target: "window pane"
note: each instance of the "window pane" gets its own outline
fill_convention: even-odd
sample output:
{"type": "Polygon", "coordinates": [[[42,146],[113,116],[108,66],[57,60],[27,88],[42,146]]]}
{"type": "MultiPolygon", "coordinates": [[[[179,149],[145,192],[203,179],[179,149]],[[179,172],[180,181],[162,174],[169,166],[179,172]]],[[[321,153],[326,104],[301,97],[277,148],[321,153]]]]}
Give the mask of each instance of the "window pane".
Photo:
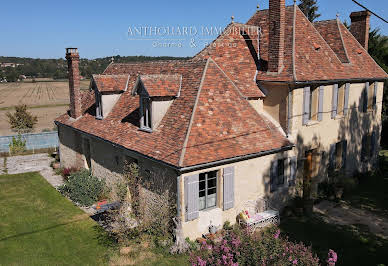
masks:
{"type": "Polygon", "coordinates": [[[216,194],[216,188],[211,188],[213,189],[208,189],[208,195],[215,194],[216,194]]]}
{"type": "Polygon", "coordinates": [[[208,179],[217,177],[217,171],[212,171],[208,173],[208,179]]]}
{"type": "Polygon", "coordinates": [[[200,181],[199,184],[199,190],[205,190],[205,183],[206,185],[205,181],[200,181]]]}
{"type": "Polygon", "coordinates": [[[205,173],[201,173],[200,175],[199,173],[199,181],[204,181],[206,177],[205,173]]]}
{"type": "Polygon", "coordinates": [[[208,179],[208,188],[211,188],[216,187],[217,179],[215,178],[211,178],[213,179],[208,179]]]}
{"type": "Polygon", "coordinates": [[[210,208],[208,207],[212,207],[216,206],[216,194],[211,194],[213,195],[208,195],[207,202],[207,207],[210,208]]]}
{"type": "Polygon", "coordinates": [[[199,200],[199,210],[205,209],[206,207],[206,203],[204,195],[203,197],[200,197],[199,200]]]}

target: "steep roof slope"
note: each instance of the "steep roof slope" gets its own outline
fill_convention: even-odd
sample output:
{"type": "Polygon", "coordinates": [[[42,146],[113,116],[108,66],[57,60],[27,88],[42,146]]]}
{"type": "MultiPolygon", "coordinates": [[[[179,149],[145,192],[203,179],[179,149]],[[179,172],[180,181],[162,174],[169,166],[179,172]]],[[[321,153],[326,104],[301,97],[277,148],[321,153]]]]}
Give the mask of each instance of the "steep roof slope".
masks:
{"type": "Polygon", "coordinates": [[[128,87],[133,87],[139,75],[182,76],[182,82],[180,96],[175,99],[157,128],[151,133],[139,130],[139,95],[132,95],[131,90],[124,91],[121,96],[107,117],[98,121],[93,114],[93,104],[91,91],[84,94],[83,116],[75,120],[70,118],[68,114],[61,115],[56,121],[111,142],[144,155],[178,167],[184,167],[262,151],[276,149],[284,146],[291,145],[287,140],[270,122],[263,119],[249,104],[247,100],[243,98],[231,80],[210,60],[151,62],[131,64],[112,64],[105,70],[104,74],[112,75],[129,74],[128,87]],[[199,123],[205,123],[210,136],[200,133],[199,123]],[[205,144],[208,151],[204,158],[204,151],[196,148],[198,143],[205,144]],[[198,94],[202,78],[204,81],[202,87],[204,93],[198,94]],[[213,106],[208,105],[213,99],[211,93],[215,93],[213,106]],[[242,125],[244,120],[247,126],[253,126],[249,130],[242,125]],[[195,101],[198,101],[198,106],[194,112],[195,101]],[[194,126],[189,130],[190,120],[194,126]],[[211,67],[205,68],[207,61],[211,67]],[[214,125],[210,126],[210,121],[215,121],[214,125]],[[208,109],[203,109],[206,104],[208,109]],[[205,100],[206,96],[210,97],[205,100]]]}
{"type": "MultiPolygon", "coordinates": [[[[176,98],[157,128],[151,133],[144,132],[139,129],[139,96],[133,96],[130,89],[123,93],[107,117],[102,120],[97,120],[89,110],[92,109],[89,100],[89,105],[84,105],[84,112],[83,116],[76,120],[70,118],[67,113],[57,118],[58,122],[78,129],[82,131],[138,152],[150,157],[160,160],[173,165],[178,165],[179,160],[195,100],[206,62],[202,61],[193,62],[187,61],[165,61],[161,62],[154,62],[127,64],[112,64],[105,70],[104,74],[130,74],[129,87],[132,88],[139,74],[178,74],[182,75],[182,84],[181,97],[176,98]]],[[[86,93],[85,99],[90,98],[90,93],[86,93]]]]}
{"type": "Polygon", "coordinates": [[[320,21],[313,23],[314,26],[336,54],[342,63],[348,63],[350,62],[348,58],[346,49],[343,42],[341,32],[339,26],[340,23],[337,18],[333,20],[320,21]]]}
{"type": "Polygon", "coordinates": [[[258,114],[249,103],[241,95],[237,87],[214,61],[210,58],[199,93],[197,103],[194,111],[192,125],[189,133],[187,137],[188,140],[182,160],[182,165],[189,165],[214,161],[281,148],[292,144],[280,133],[278,128],[258,114]]]}
{"type": "MultiPolygon", "coordinates": [[[[284,58],[284,69],[279,75],[267,74],[266,70],[260,71],[257,80],[285,81],[289,82],[298,81],[315,81],[360,79],[384,79],[388,77],[387,73],[384,72],[357,41],[341,22],[336,20],[311,23],[297,6],[287,6],[286,11],[285,45],[284,58]]],[[[262,28],[262,32],[260,48],[260,53],[263,60],[268,60],[268,18],[268,10],[259,10],[248,20],[247,24],[259,26],[262,28]]]]}

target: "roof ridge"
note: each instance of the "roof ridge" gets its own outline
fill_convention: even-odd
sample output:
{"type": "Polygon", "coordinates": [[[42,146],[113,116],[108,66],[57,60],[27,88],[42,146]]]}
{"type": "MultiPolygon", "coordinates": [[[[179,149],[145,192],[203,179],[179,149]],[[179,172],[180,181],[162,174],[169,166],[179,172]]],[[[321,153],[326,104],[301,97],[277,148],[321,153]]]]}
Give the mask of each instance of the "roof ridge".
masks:
{"type": "Polygon", "coordinates": [[[326,19],[328,20],[323,20],[311,22],[314,24],[325,22],[334,21],[337,19],[326,19]]]}
{"type": "Polygon", "coordinates": [[[339,19],[338,17],[336,20],[337,23],[336,23],[340,36],[341,41],[345,54],[347,60],[350,65],[351,61],[348,55],[347,49],[345,45],[344,41],[340,27],[340,22],[342,25],[342,23],[339,19]]]}
{"type": "Polygon", "coordinates": [[[353,38],[354,42],[355,40],[357,44],[365,51],[367,56],[374,62],[376,66],[382,70],[383,72],[387,74],[387,72],[381,67],[380,66],[373,58],[365,48],[365,47],[362,46],[354,36],[345,25],[342,24],[344,23],[341,23],[346,32],[352,37],[349,38],[353,38]]]}
{"type": "Polygon", "coordinates": [[[192,126],[194,119],[195,113],[199,99],[200,94],[205,78],[209,63],[211,58],[209,57],[206,62],[206,64],[204,68],[200,83],[197,93],[195,101],[189,123],[187,131],[185,137],[182,149],[178,163],[178,166],[182,166],[183,164],[184,158],[186,151],[188,141],[190,133],[191,133],[192,126]]]}
{"type": "Polygon", "coordinates": [[[296,10],[298,10],[299,8],[299,10],[302,15],[308,22],[312,27],[317,34],[318,34],[321,39],[326,45],[329,50],[331,50],[334,55],[337,59],[340,64],[342,64],[341,60],[339,59],[337,55],[327,42],[319,32],[313,24],[313,23],[309,21],[305,14],[302,12],[298,6],[295,7],[297,7],[296,10]]]}

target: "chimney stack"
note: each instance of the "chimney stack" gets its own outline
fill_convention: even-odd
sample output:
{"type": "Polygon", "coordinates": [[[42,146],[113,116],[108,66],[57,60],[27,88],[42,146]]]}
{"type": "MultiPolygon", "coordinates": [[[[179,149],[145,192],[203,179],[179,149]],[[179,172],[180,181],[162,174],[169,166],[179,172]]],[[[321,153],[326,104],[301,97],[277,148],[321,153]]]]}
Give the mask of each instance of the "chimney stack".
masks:
{"type": "Polygon", "coordinates": [[[81,104],[80,86],[79,63],[79,56],[77,48],[66,48],[66,57],[68,65],[69,92],[70,98],[70,116],[75,119],[76,119],[82,115],[81,104]]]}
{"type": "Polygon", "coordinates": [[[367,50],[368,50],[369,33],[370,25],[370,12],[368,11],[360,11],[358,12],[353,12],[350,14],[351,22],[350,31],[353,35],[363,47],[367,50]]]}
{"type": "Polygon", "coordinates": [[[285,25],[285,0],[269,0],[269,50],[268,72],[281,72],[283,66],[284,54],[285,25]]]}

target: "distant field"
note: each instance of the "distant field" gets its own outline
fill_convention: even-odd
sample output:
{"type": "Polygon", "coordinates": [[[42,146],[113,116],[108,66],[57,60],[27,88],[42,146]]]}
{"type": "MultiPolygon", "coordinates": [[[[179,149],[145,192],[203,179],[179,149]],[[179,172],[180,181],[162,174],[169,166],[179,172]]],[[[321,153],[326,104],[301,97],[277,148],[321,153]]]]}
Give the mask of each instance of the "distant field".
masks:
{"type": "MultiPolygon", "coordinates": [[[[51,129],[54,127],[53,120],[68,109],[69,99],[68,81],[45,81],[32,83],[28,82],[12,83],[0,83],[0,135],[6,135],[13,134],[9,127],[5,114],[9,111],[12,111],[14,106],[20,104],[25,104],[30,107],[30,112],[38,116],[38,123],[35,131],[40,132],[44,129],[51,129]]],[[[83,80],[81,83],[81,89],[87,89],[89,86],[90,80],[83,80]]]]}

